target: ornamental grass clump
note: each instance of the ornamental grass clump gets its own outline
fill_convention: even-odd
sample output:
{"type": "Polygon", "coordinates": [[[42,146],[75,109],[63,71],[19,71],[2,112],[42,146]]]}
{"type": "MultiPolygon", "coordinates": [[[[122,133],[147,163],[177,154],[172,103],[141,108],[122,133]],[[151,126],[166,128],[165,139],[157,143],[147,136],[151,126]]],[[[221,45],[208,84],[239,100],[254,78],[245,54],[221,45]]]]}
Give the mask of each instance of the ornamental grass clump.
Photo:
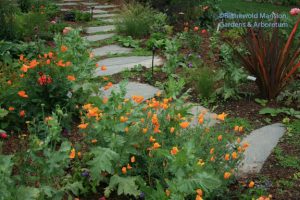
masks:
{"type": "Polygon", "coordinates": [[[270,34],[268,30],[249,28],[242,41],[248,53],[244,55],[236,50],[235,51],[244,67],[254,76],[256,77],[256,83],[260,91],[264,98],[273,99],[279,94],[292,79],[293,75],[296,74],[300,66],[300,42],[299,38],[295,37],[300,22],[300,18],[299,18],[293,28],[289,36],[287,41],[283,41],[278,27],[274,27],[270,34]]]}

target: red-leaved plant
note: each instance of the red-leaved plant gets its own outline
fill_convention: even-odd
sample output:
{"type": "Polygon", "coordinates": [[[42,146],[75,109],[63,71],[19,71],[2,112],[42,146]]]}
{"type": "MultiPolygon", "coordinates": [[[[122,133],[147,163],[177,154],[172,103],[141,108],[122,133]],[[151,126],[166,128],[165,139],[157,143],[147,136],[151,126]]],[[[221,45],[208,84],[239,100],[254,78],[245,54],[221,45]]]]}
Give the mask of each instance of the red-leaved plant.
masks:
{"type": "Polygon", "coordinates": [[[272,99],[278,95],[288,83],[291,78],[297,71],[300,66],[300,40],[295,37],[300,21],[300,19],[298,19],[287,40],[285,43],[279,33],[279,27],[274,27],[272,32],[270,35],[267,30],[259,29],[249,28],[243,38],[243,43],[248,53],[246,55],[241,53],[236,50],[235,51],[243,66],[253,75],[257,78],[256,81],[260,91],[265,98],[272,99]],[[293,43],[297,42],[297,44],[293,43]]]}

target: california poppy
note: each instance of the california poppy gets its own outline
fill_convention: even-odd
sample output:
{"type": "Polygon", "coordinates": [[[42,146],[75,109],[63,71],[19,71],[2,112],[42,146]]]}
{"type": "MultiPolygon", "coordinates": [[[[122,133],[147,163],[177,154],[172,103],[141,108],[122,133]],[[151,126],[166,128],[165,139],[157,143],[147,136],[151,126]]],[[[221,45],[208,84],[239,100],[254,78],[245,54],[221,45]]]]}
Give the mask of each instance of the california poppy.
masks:
{"type": "Polygon", "coordinates": [[[18,94],[19,96],[24,98],[28,98],[28,96],[25,91],[19,91],[18,94]]]}

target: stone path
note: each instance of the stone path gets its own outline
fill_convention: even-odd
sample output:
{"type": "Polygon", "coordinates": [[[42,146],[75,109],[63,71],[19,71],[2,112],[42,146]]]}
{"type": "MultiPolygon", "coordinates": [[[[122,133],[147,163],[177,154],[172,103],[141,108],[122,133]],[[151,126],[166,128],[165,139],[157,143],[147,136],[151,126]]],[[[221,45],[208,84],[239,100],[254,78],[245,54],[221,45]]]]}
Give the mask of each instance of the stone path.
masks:
{"type": "MultiPolygon", "coordinates": [[[[126,93],[125,98],[130,98],[135,95],[140,95],[144,97],[145,99],[149,99],[153,97],[156,93],[160,91],[159,89],[147,84],[144,84],[136,82],[128,82],[128,83],[126,86],[126,93]]],[[[116,91],[120,91],[120,84],[115,84],[117,85],[114,85],[109,89],[105,91],[102,87],[101,90],[102,91],[104,96],[107,97],[110,95],[113,90],[116,91]]]]}
{"type": "Polygon", "coordinates": [[[93,42],[99,41],[111,38],[115,35],[114,33],[111,33],[107,34],[95,35],[85,36],[85,37],[88,41],[93,42]]]}
{"type": "Polygon", "coordinates": [[[108,18],[118,16],[115,14],[100,14],[96,15],[93,15],[93,18],[108,18]]]}
{"type": "MultiPolygon", "coordinates": [[[[110,58],[98,61],[98,65],[101,66],[105,65],[108,69],[105,71],[101,71],[99,68],[96,72],[96,76],[101,76],[112,75],[123,71],[127,69],[133,69],[135,65],[139,65],[140,64],[145,67],[150,68],[152,65],[152,56],[132,56],[128,57],[122,57],[110,58]]],[[[157,66],[163,64],[163,60],[159,57],[155,57],[154,60],[154,65],[157,66]]]]}
{"type": "Polygon", "coordinates": [[[207,127],[211,127],[215,125],[215,124],[219,122],[215,119],[216,114],[214,113],[209,112],[209,110],[205,108],[204,107],[199,105],[194,105],[189,111],[194,117],[193,121],[191,122],[191,126],[196,126],[198,123],[198,117],[200,113],[205,113],[204,116],[204,121],[203,125],[207,127]]]}
{"type": "Polygon", "coordinates": [[[105,26],[89,27],[87,27],[86,32],[86,33],[91,34],[91,33],[104,32],[114,31],[115,30],[115,26],[113,25],[105,25],[105,26]]]}
{"type": "Polygon", "coordinates": [[[255,130],[249,135],[243,139],[242,144],[246,142],[250,145],[245,152],[245,157],[238,169],[238,176],[242,176],[253,173],[259,173],[264,163],[267,159],[278,142],[285,132],[286,131],[283,124],[278,123],[272,125],[266,126],[259,129],[255,130]]]}
{"type": "Polygon", "coordinates": [[[102,47],[94,49],[93,50],[93,54],[96,56],[102,56],[112,54],[114,54],[129,53],[133,50],[130,48],[128,48],[122,47],[118,45],[110,45],[102,47]]]}

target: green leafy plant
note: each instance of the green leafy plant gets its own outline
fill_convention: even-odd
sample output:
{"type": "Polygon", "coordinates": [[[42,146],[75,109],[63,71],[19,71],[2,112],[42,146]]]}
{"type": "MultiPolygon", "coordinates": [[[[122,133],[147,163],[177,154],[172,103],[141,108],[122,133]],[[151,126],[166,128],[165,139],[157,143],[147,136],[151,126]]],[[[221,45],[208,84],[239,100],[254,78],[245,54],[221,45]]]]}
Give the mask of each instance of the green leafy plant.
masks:
{"type": "Polygon", "coordinates": [[[272,116],[273,117],[274,117],[280,114],[284,114],[295,117],[299,119],[300,119],[300,111],[297,111],[292,108],[263,108],[263,109],[259,111],[259,114],[265,115],[268,114],[272,116]]]}
{"type": "Polygon", "coordinates": [[[267,32],[262,29],[256,30],[254,28],[250,28],[245,35],[242,40],[245,47],[248,52],[246,55],[244,55],[235,50],[243,65],[249,72],[257,78],[256,82],[262,94],[265,98],[272,99],[276,97],[285,87],[288,83],[290,79],[297,71],[300,66],[299,59],[299,55],[300,47],[299,42],[295,37],[300,21],[300,17],[296,23],[285,44],[284,45],[279,33],[279,27],[274,27],[271,35],[267,32]],[[296,42],[295,46],[292,45],[296,42]]]}
{"type": "Polygon", "coordinates": [[[241,92],[239,89],[240,85],[245,82],[247,76],[243,69],[237,63],[233,61],[233,51],[228,44],[222,44],[220,50],[220,54],[223,60],[222,61],[222,66],[218,71],[216,77],[216,81],[222,82],[216,91],[217,94],[223,97],[224,100],[231,99],[229,98],[236,99],[240,98],[241,92]]]}
{"type": "Polygon", "coordinates": [[[140,44],[138,43],[141,43],[137,40],[135,40],[130,36],[124,37],[122,36],[118,36],[116,39],[122,46],[127,47],[138,48],[140,44]]]}
{"type": "Polygon", "coordinates": [[[255,102],[264,107],[267,105],[268,101],[268,100],[263,99],[255,98],[255,102]]]}

